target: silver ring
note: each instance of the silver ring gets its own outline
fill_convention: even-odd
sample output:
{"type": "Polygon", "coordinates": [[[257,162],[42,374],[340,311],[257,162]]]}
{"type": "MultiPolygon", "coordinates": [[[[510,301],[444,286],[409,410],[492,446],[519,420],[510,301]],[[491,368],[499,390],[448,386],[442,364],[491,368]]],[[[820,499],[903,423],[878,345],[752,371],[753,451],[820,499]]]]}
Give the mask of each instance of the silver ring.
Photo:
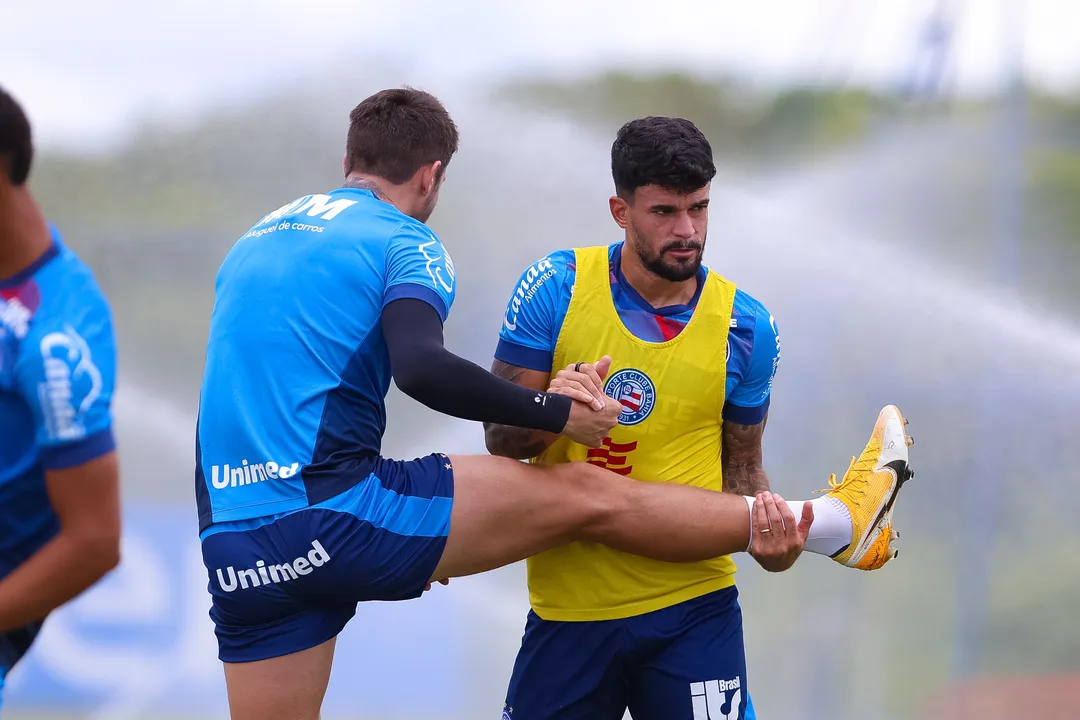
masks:
{"type": "Polygon", "coordinates": [[[762,534],[771,532],[771,528],[764,528],[766,529],[762,529],[758,532],[762,533],[762,534]]]}

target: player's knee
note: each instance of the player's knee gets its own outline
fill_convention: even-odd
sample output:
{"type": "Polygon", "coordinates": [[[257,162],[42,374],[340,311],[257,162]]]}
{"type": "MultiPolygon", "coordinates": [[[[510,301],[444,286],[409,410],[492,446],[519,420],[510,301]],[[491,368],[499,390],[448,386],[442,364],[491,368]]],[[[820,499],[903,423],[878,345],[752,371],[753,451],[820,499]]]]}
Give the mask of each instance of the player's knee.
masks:
{"type": "Polygon", "coordinates": [[[575,462],[552,466],[553,480],[560,486],[560,497],[565,500],[572,527],[577,535],[583,538],[588,536],[591,529],[606,523],[610,517],[619,512],[620,489],[622,478],[601,468],[582,462],[575,462]]]}

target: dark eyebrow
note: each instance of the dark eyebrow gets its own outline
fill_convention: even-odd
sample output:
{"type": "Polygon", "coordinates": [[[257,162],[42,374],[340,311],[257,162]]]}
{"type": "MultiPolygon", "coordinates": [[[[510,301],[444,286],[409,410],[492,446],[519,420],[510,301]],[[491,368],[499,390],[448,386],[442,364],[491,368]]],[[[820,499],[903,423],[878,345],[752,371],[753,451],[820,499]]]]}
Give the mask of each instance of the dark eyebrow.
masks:
{"type": "MultiPolygon", "coordinates": [[[[655,204],[650,206],[649,211],[657,211],[674,212],[678,209],[676,206],[667,204],[655,204]]],[[[706,207],[710,204],[710,199],[704,199],[690,206],[693,209],[701,209],[706,207]]]]}

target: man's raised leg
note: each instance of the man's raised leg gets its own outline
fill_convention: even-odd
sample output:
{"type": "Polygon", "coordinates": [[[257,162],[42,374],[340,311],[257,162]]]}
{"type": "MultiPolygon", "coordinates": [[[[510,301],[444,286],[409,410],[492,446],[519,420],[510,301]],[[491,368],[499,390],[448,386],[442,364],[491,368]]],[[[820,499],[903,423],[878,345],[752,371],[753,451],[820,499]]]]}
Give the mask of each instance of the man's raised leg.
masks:
{"type": "Polygon", "coordinates": [[[582,462],[548,466],[528,465],[501,457],[483,456],[454,456],[450,458],[454,473],[454,501],[446,549],[432,579],[452,578],[496,569],[572,541],[595,541],[623,551],[669,562],[692,562],[747,550],[751,528],[749,506],[744,497],[682,485],[637,481],[582,462]]]}
{"type": "MultiPolygon", "coordinates": [[[[439,580],[496,569],[571,541],[595,541],[622,551],[667,562],[690,562],[746,551],[753,531],[753,555],[767,570],[784,570],[795,561],[812,529],[813,513],[809,502],[803,504],[801,521],[796,524],[794,510],[768,493],[755,508],[752,523],[747,498],[683,485],[637,481],[585,463],[539,466],[491,456],[459,456],[452,458],[455,487],[449,537],[433,579],[439,580]]],[[[906,422],[897,407],[883,407],[867,445],[839,484],[833,480],[829,497],[843,504],[853,531],[849,549],[834,557],[839,563],[867,570],[878,569],[894,556],[892,517],[897,492],[912,474],[908,465],[906,422]]]]}

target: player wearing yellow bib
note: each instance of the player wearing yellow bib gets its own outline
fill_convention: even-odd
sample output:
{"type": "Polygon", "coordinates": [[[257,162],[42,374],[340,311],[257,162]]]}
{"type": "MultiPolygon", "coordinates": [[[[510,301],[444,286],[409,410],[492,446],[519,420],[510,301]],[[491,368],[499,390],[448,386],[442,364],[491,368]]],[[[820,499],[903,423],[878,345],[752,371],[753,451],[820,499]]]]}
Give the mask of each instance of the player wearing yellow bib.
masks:
{"type": "MultiPolygon", "coordinates": [[[[525,271],[508,304],[492,371],[533,389],[611,396],[623,405],[618,424],[598,448],[588,448],[562,436],[498,425],[485,425],[489,452],[543,464],[585,461],[634,478],[681,483],[753,497],[770,489],[762,464],[761,444],[780,347],[774,320],[762,304],[701,263],[707,228],[709,191],[715,168],[709,143],[693,124],[683,119],[650,117],[625,124],[612,147],[612,172],[617,195],[610,200],[611,213],[626,235],[622,243],[554,252],[525,271]]],[[[507,695],[504,720],[620,720],[628,707],[635,720],[747,720],[755,717],[747,692],[741,618],[731,556],[693,563],[667,563],[627,554],[596,543],[575,542],[527,559],[531,610],[507,695]]],[[[909,476],[903,418],[891,405],[883,410],[863,455],[829,494],[813,501],[813,520],[805,549],[862,569],[876,569],[893,557],[891,517],[896,490],[909,476]],[[867,484],[866,475],[875,472],[887,479],[867,484]]],[[[797,518],[803,503],[788,503],[797,518]]]]}

